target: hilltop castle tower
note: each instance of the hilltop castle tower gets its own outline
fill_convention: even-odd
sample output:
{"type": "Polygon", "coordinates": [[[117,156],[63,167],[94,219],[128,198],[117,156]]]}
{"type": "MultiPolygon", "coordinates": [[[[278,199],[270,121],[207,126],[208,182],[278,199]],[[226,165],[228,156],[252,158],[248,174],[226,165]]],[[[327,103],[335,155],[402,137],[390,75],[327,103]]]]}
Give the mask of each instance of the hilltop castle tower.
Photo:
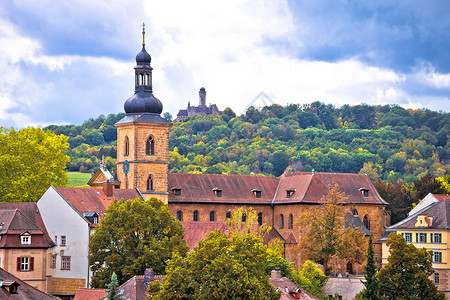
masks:
{"type": "Polygon", "coordinates": [[[136,55],[135,80],[135,91],[133,96],[127,99],[124,105],[126,116],[116,123],[117,131],[117,175],[120,182],[120,188],[125,189],[138,188],[142,195],[147,199],[155,197],[168,204],[168,174],[169,128],[171,124],[160,116],[163,108],[161,101],[153,95],[151,57],[145,50],[145,27],[143,27],[143,37],[142,50],[136,55]]]}

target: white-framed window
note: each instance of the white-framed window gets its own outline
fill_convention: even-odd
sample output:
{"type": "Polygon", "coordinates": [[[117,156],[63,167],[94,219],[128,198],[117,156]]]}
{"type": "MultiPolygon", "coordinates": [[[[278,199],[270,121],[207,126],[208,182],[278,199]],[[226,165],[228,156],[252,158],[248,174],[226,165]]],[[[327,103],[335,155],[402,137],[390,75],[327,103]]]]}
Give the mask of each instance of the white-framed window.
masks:
{"type": "Polygon", "coordinates": [[[404,237],[406,242],[412,242],[412,233],[408,232],[406,232],[405,234],[404,232],[404,237]]]}
{"type": "Polygon", "coordinates": [[[17,271],[25,272],[28,271],[33,271],[34,267],[34,258],[32,257],[17,257],[17,271]]]}
{"type": "Polygon", "coordinates": [[[56,268],[56,265],[57,255],[55,254],[51,256],[51,266],[49,267],[53,268],[56,268]]]}
{"type": "Polygon", "coordinates": [[[61,236],[61,244],[62,246],[66,245],[67,239],[66,241],[66,236],[61,236]]]}
{"type": "Polygon", "coordinates": [[[416,242],[421,243],[427,243],[426,233],[419,233],[418,237],[418,241],[416,242]]]}
{"type": "Polygon", "coordinates": [[[31,245],[31,236],[29,235],[22,235],[21,238],[21,244],[24,245],[31,245]]]}
{"type": "Polygon", "coordinates": [[[434,273],[434,282],[437,286],[439,283],[439,273],[434,273]]]}
{"type": "Polygon", "coordinates": [[[442,234],[440,233],[433,233],[433,243],[442,243],[442,234]]]}
{"type": "Polygon", "coordinates": [[[442,252],[438,251],[434,251],[433,254],[433,263],[441,263],[442,261],[442,252]]]}
{"type": "Polygon", "coordinates": [[[61,265],[61,270],[70,270],[71,261],[71,257],[69,256],[62,256],[61,265]]]}
{"type": "Polygon", "coordinates": [[[98,222],[98,217],[95,217],[94,215],[93,220],[93,224],[97,224],[98,222]]]}

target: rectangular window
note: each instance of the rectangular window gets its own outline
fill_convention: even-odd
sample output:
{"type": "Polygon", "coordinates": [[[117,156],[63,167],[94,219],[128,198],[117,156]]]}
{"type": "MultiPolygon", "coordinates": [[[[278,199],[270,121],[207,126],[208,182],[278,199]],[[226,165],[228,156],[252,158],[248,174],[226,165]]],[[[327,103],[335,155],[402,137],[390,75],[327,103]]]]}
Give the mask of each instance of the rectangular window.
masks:
{"type": "Polygon", "coordinates": [[[71,261],[71,257],[69,256],[62,256],[61,266],[61,270],[70,270],[71,261]]]}
{"type": "Polygon", "coordinates": [[[51,265],[50,267],[52,268],[56,268],[56,263],[57,255],[52,255],[51,258],[51,265]]]}
{"type": "Polygon", "coordinates": [[[31,236],[21,236],[21,244],[24,245],[31,245],[31,236]]]}
{"type": "Polygon", "coordinates": [[[66,245],[66,236],[61,236],[61,244],[62,246],[66,245]]]}
{"type": "Polygon", "coordinates": [[[17,257],[17,271],[33,271],[34,267],[34,257],[17,257]]]}
{"type": "Polygon", "coordinates": [[[434,251],[433,254],[433,263],[441,263],[442,261],[442,253],[438,251],[434,251]]]}
{"type": "Polygon", "coordinates": [[[426,233],[419,233],[419,236],[418,243],[427,243],[426,233]]]}
{"type": "Polygon", "coordinates": [[[406,232],[405,234],[404,232],[404,237],[406,242],[412,242],[412,233],[408,232],[406,232]]]}
{"type": "Polygon", "coordinates": [[[440,233],[434,233],[433,236],[433,243],[442,243],[442,234],[440,233]]]}
{"type": "Polygon", "coordinates": [[[434,273],[434,282],[437,286],[439,283],[439,273],[434,273]]]}

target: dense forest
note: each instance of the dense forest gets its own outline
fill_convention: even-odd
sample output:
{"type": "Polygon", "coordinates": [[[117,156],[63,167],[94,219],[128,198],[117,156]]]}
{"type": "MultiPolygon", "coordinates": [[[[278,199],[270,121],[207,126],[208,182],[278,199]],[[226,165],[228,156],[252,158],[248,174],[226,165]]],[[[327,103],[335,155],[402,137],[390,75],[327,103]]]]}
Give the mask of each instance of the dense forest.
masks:
{"type": "MultiPolygon", "coordinates": [[[[450,173],[450,114],[425,110],[407,110],[397,105],[371,106],[365,104],[338,108],[318,102],[302,105],[291,104],[286,106],[274,105],[264,107],[260,110],[250,107],[245,114],[238,116],[228,107],[221,117],[197,115],[189,118],[184,122],[174,124],[170,130],[170,172],[198,173],[247,174],[263,174],[271,176],[279,176],[284,170],[359,173],[366,173],[375,181],[380,178],[386,181],[396,181],[399,177],[407,183],[411,183],[428,174],[438,178],[450,173]]],[[[68,154],[72,160],[67,164],[67,171],[92,172],[96,170],[103,154],[109,170],[115,170],[116,146],[117,131],[114,125],[125,114],[119,113],[87,120],[81,125],[49,126],[45,128],[69,137],[70,150],[68,154]]],[[[170,115],[166,113],[164,117],[171,119],[170,115]]]]}

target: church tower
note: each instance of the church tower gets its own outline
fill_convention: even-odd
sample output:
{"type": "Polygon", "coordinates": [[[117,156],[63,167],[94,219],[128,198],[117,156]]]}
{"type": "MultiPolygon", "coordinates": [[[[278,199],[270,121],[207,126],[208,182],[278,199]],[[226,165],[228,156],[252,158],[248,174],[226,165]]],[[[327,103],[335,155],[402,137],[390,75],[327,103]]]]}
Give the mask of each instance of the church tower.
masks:
{"type": "Polygon", "coordinates": [[[135,80],[135,91],[133,96],[127,99],[124,105],[126,116],[116,123],[117,131],[117,175],[120,182],[120,188],[125,189],[138,188],[142,195],[147,199],[155,197],[168,204],[168,174],[169,128],[171,124],[160,116],[163,108],[161,102],[153,95],[151,58],[145,48],[145,27],[143,27],[143,37],[142,50],[136,55],[135,80]]]}

